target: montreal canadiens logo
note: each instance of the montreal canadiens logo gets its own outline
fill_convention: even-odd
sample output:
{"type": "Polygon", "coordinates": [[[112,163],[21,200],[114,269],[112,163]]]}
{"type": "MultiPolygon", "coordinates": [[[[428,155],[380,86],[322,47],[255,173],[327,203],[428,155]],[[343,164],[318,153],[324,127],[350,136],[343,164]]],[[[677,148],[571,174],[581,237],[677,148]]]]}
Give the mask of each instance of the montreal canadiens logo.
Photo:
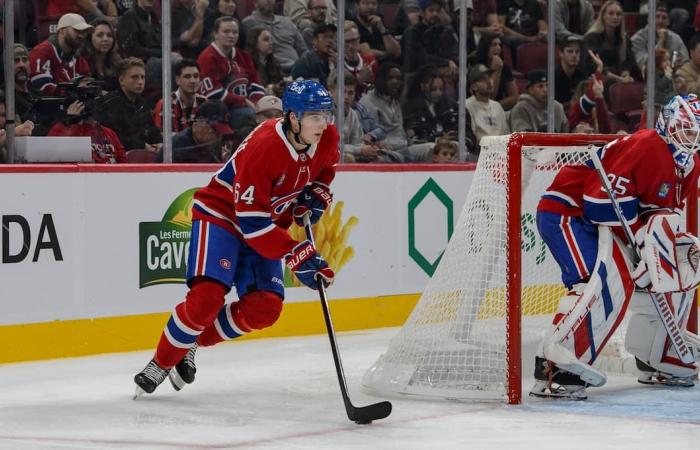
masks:
{"type": "Polygon", "coordinates": [[[220,259],[219,263],[222,268],[226,270],[230,270],[231,268],[231,261],[227,260],[229,259],[221,258],[223,259],[220,259]]]}

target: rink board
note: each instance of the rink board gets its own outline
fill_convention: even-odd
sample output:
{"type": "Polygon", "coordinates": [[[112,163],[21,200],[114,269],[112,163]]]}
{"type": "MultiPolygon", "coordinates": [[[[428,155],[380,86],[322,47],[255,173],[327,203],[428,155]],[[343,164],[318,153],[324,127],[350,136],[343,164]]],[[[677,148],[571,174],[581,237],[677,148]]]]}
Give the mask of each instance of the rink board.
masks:
{"type": "MultiPolygon", "coordinates": [[[[0,287],[0,363],[152,348],[172,308],[185,296],[184,275],[188,245],[191,195],[194,189],[207,183],[218,166],[192,166],[132,165],[118,167],[87,165],[1,166],[0,186],[5,194],[0,201],[0,270],[3,278],[0,287]]],[[[321,250],[337,270],[337,281],[328,293],[338,331],[402,325],[437,264],[460,212],[473,172],[473,166],[412,165],[354,166],[342,166],[333,185],[335,205],[316,232],[321,250]]],[[[280,321],[270,329],[251,334],[251,338],[324,333],[325,327],[317,295],[312,291],[295,285],[292,277],[286,274],[286,304],[280,321]]]]}

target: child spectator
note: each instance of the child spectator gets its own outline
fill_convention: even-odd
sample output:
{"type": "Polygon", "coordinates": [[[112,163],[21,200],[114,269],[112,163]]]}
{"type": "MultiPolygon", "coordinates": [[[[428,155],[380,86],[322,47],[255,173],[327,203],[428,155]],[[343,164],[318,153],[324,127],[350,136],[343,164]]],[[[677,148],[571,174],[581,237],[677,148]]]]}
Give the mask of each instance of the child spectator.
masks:
{"type": "Polygon", "coordinates": [[[441,138],[437,140],[437,141],[432,151],[432,163],[452,163],[457,162],[457,157],[458,147],[457,143],[447,138],[441,138]]]}

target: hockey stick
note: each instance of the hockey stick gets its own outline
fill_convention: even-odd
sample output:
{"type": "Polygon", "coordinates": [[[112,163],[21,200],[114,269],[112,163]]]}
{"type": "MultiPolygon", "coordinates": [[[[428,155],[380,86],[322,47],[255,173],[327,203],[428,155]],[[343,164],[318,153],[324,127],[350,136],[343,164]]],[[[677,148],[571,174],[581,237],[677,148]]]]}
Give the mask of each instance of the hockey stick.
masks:
{"type": "MultiPolygon", "coordinates": [[[[349,399],[347,385],[339,353],[333,325],[325,290],[321,277],[317,277],[317,286],[323,310],[325,321],[341,392],[343,399],[347,415],[349,419],[359,424],[369,424],[374,420],[378,420],[389,416],[392,410],[392,403],[385,401],[361,407],[354,406],[349,399]]],[[[310,242],[315,247],[314,239],[308,215],[304,219],[306,235],[310,242]]]]}
{"type": "MultiPolygon", "coordinates": [[[[665,295],[659,293],[655,293],[648,289],[647,292],[651,298],[653,304],[656,309],[674,348],[683,363],[688,364],[694,363],[694,358],[687,345],[683,333],[675,319],[674,313],[665,295]]],[[[641,255],[635,239],[630,227],[622,213],[621,209],[601,161],[597,154],[597,150],[594,146],[589,146],[589,154],[603,186],[610,200],[615,213],[620,222],[626,237],[638,260],[641,260],[641,255]]]]}

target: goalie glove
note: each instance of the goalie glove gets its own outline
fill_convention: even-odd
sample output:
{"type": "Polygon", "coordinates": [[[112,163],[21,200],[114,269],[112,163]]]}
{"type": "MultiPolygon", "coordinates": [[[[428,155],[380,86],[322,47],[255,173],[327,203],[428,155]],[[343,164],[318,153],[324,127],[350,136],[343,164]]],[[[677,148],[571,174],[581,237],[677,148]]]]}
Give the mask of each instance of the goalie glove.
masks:
{"type": "Polygon", "coordinates": [[[334,281],[334,271],[328,267],[327,262],[318,253],[310,241],[306,240],[296,245],[291,252],[285,255],[285,262],[288,268],[296,275],[300,282],[312,289],[317,290],[317,284],[316,280],[320,277],[323,281],[324,287],[328,287],[334,281]]]}
{"type": "Polygon", "coordinates": [[[332,203],[333,198],[332,194],[327,186],[318,182],[314,182],[307,186],[297,198],[297,203],[293,210],[293,214],[296,224],[302,227],[304,226],[304,217],[308,215],[312,225],[319,221],[326,208],[332,203]]]}

